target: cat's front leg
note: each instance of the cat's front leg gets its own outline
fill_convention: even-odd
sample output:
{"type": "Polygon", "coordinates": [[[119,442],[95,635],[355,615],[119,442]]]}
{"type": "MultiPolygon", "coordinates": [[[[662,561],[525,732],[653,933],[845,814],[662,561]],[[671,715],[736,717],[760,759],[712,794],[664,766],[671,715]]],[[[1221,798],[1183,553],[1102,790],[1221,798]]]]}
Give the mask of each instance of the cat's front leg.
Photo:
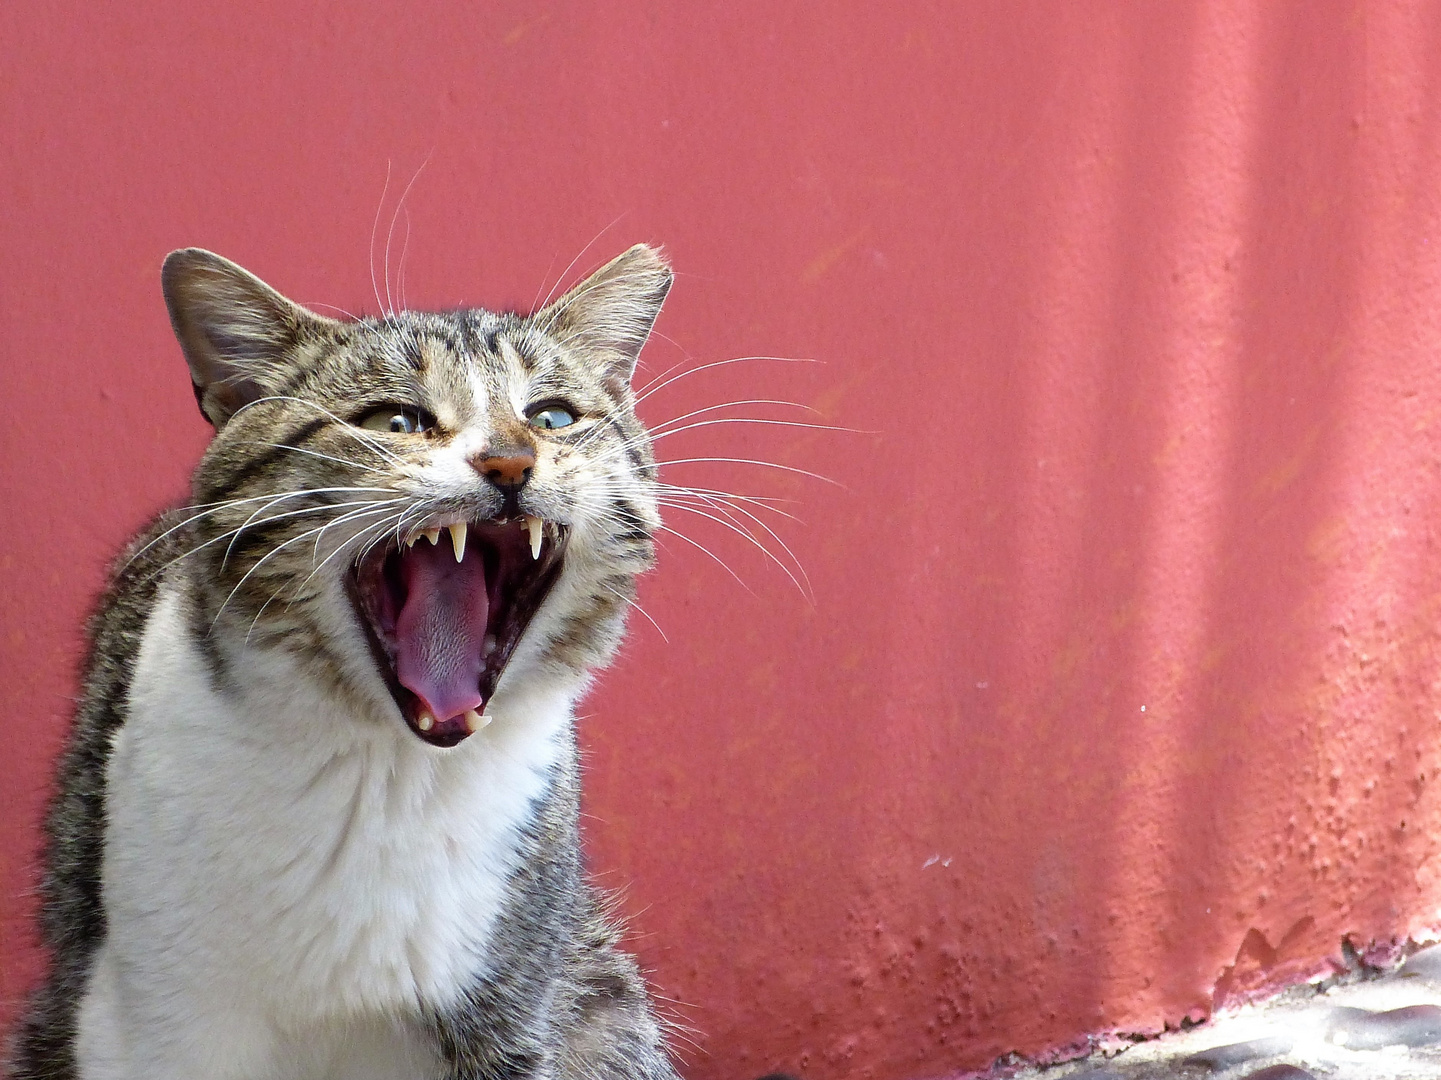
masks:
{"type": "Polygon", "coordinates": [[[97,954],[88,986],[79,1010],[76,1040],[78,1080],[193,1080],[201,1076],[214,1080],[245,1080],[266,1074],[273,1063],[274,1037],[259,1017],[232,1008],[220,1016],[214,1001],[192,990],[174,988],[169,993],[157,992],[154,979],[145,985],[125,974],[114,950],[107,944],[97,954]]]}
{"type": "Polygon", "coordinates": [[[678,1076],[661,1044],[655,1023],[649,1016],[607,1000],[593,1004],[585,1020],[570,1033],[555,1069],[556,1080],[678,1080],[678,1076]]]}
{"type": "Polygon", "coordinates": [[[144,982],[127,977],[113,951],[102,948],[80,1010],[76,1044],[77,1080],[402,1080],[440,1080],[446,1073],[433,1041],[417,1021],[382,1014],[308,1019],[297,1025],[281,1025],[260,1006],[248,1007],[232,1000],[227,1002],[197,986],[179,986],[153,977],[144,982]],[[168,990],[155,992],[164,983],[168,990]]]}
{"type": "Polygon", "coordinates": [[[637,961],[620,947],[619,929],[605,917],[595,894],[587,889],[564,965],[567,977],[556,1000],[563,1041],[556,1072],[564,1080],[679,1080],[667,1053],[663,1028],[651,1005],[637,961]]]}
{"type": "Polygon", "coordinates": [[[481,986],[464,995],[460,1001],[432,1015],[432,1030],[446,1065],[445,1080],[553,1080],[555,1053],[558,1044],[549,1018],[533,998],[528,1000],[513,986],[481,986]]]}

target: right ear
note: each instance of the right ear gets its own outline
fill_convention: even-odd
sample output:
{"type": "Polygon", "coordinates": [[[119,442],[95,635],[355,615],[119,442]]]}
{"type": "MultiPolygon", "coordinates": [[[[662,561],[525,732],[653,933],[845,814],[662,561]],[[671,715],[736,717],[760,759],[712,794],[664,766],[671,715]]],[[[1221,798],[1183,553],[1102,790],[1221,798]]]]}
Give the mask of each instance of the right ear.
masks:
{"type": "Polygon", "coordinates": [[[162,266],[162,286],[172,325],[186,358],[200,410],[218,431],[239,408],[279,390],[291,372],[293,348],[307,333],[335,323],[294,303],[235,263],[203,249],[191,248],[171,252],[162,266]]]}
{"type": "Polygon", "coordinates": [[[617,389],[631,382],[641,350],[649,335],[674,278],[661,251],[639,243],[605,265],[533,317],[542,327],[555,333],[604,372],[608,382],[617,389]]]}

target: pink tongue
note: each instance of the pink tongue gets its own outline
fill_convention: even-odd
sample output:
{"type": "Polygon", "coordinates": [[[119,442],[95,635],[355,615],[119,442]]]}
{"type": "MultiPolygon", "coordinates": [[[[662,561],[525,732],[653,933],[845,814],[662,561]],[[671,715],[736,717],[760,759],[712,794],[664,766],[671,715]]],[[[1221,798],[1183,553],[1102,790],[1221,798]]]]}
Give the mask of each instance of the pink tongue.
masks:
{"type": "Polygon", "coordinates": [[[468,548],[464,561],[457,564],[446,535],[435,547],[422,539],[402,555],[400,570],[407,597],[395,623],[398,642],[396,671],[399,681],[418,696],[440,722],[485,704],[479,689],[483,645],[489,610],[483,559],[478,551],[468,548]]]}

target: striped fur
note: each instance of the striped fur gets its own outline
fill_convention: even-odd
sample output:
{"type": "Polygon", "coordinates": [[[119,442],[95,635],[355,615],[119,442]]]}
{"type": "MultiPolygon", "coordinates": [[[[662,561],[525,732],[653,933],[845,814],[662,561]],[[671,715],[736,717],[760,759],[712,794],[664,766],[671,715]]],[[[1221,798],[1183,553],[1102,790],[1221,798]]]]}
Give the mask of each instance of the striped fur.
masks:
{"type": "Polygon", "coordinates": [[[166,295],[202,409],[217,431],[194,476],[192,506],[164,513],[125,550],[92,619],[84,690],[48,817],[42,923],[51,968],[13,1042],[9,1068],[15,1080],[195,1078],[673,1078],[640,976],[584,877],[578,849],[578,773],[570,707],[619,644],[638,575],[653,563],[659,496],[650,441],[635,415],[630,376],[672,278],[656,251],[636,246],[533,316],[470,310],[335,321],[302,309],[225,259],[191,249],[166,261],[166,295]],[[434,514],[494,517],[501,497],[465,460],[491,445],[528,446],[537,458],[524,509],[570,529],[561,577],[526,630],[493,695],[494,724],[448,751],[424,744],[405,726],[346,590],[357,559],[434,514]],[[374,409],[398,404],[423,410],[435,423],[425,434],[377,432],[358,425],[374,409]],[[528,408],[562,400],[579,422],[551,432],[527,424],[528,408]]]}

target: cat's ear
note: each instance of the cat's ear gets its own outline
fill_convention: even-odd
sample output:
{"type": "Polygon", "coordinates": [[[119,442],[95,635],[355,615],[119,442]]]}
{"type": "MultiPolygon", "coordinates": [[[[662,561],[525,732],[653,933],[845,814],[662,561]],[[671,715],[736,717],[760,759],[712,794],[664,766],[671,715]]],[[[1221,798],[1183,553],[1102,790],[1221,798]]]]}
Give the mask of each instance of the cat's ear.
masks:
{"type": "Polygon", "coordinates": [[[569,347],[593,358],[594,362],[604,367],[606,379],[620,385],[628,384],[633,375],[641,348],[645,344],[674,277],[661,252],[641,243],[624,252],[533,317],[535,321],[569,347]]]}
{"type": "Polygon", "coordinates": [[[218,431],[238,409],[280,388],[290,372],[294,345],[309,331],[332,322],[289,300],[237,264],[200,248],[172,251],[162,267],[162,286],[172,325],[187,360],[199,409],[218,431]]]}

